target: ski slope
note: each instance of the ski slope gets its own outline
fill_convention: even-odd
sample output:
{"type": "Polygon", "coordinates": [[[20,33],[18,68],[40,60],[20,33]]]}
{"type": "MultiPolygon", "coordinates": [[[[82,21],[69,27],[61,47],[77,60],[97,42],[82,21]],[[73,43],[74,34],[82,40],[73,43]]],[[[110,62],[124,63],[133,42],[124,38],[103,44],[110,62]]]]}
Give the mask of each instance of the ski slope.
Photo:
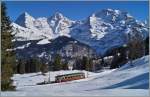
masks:
{"type": "Polygon", "coordinates": [[[131,67],[130,63],[125,64],[125,65],[120,68],[116,69],[103,71],[104,72],[95,73],[83,71],[74,70],[72,71],[62,71],[50,72],[50,81],[54,80],[55,76],[61,74],[65,74],[77,72],[83,72],[87,75],[88,73],[88,78],[79,80],[76,80],[68,82],[59,83],[42,85],[36,85],[36,83],[41,82],[45,81],[43,80],[48,80],[49,73],[46,73],[46,76],[41,75],[41,72],[37,73],[23,74],[15,74],[13,78],[17,87],[16,91],[10,92],[12,91],[2,92],[1,95],[4,96],[53,96],[148,96],[149,94],[149,56],[144,56],[146,57],[143,57],[133,61],[133,65],[131,67]]]}

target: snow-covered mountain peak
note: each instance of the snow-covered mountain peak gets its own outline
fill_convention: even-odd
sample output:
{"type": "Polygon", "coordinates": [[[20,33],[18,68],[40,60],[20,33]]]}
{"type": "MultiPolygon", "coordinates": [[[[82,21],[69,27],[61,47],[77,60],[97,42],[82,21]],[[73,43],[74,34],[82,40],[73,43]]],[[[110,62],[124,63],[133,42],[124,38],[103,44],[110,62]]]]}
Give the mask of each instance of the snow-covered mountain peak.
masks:
{"type": "Polygon", "coordinates": [[[120,11],[119,10],[107,9],[103,9],[99,11],[98,11],[92,14],[95,14],[96,17],[101,17],[102,18],[104,16],[115,15],[120,13],[120,11]]]}
{"type": "Polygon", "coordinates": [[[70,20],[61,13],[59,12],[55,12],[53,15],[48,18],[49,23],[50,21],[54,21],[57,22],[63,20],[70,21],[72,20],[70,20]]]}
{"type": "Polygon", "coordinates": [[[24,12],[23,15],[28,16],[30,16],[31,18],[31,16],[28,12],[24,12]]]}
{"type": "Polygon", "coordinates": [[[63,14],[59,12],[55,12],[53,16],[51,17],[55,19],[60,19],[64,18],[63,14]]]}
{"type": "Polygon", "coordinates": [[[95,16],[97,18],[102,19],[100,20],[108,23],[112,23],[124,20],[124,21],[127,20],[134,20],[133,16],[132,16],[127,12],[114,9],[103,9],[101,10],[96,12],[91,15],[91,17],[95,16]]]}
{"type": "Polygon", "coordinates": [[[64,36],[62,35],[68,36],[68,34],[70,31],[69,27],[75,22],[71,20],[64,16],[59,12],[57,12],[49,18],[48,19],[49,26],[52,28],[53,32],[57,38],[57,36],[60,36],[64,36]]]}
{"type": "Polygon", "coordinates": [[[30,28],[33,24],[35,20],[35,18],[31,16],[31,15],[26,12],[22,13],[16,20],[15,23],[16,23],[21,26],[28,28],[30,28]]]}
{"type": "Polygon", "coordinates": [[[21,16],[26,17],[33,17],[27,12],[23,12],[19,17],[21,16]]]}
{"type": "Polygon", "coordinates": [[[98,11],[90,15],[86,20],[81,23],[78,24],[80,25],[76,27],[72,32],[73,35],[72,36],[86,44],[90,45],[92,47],[97,50],[97,52],[101,54],[101,55],[105,54],[106,51],[111,48],[120,46],[129,40],[126,39],[126,33],[131,33],[132,26],[133,27],[138,27],[138,31],[143,35],[144,35],[144,37],[148,36],[147,31],[148,33],[148,29],[146,28],[144,28],[144,24],[141,24],[141,22],[137,22],[136,19],[127,12],[118,10],[110,9],[104,9],[100,11],[98,11]]]}

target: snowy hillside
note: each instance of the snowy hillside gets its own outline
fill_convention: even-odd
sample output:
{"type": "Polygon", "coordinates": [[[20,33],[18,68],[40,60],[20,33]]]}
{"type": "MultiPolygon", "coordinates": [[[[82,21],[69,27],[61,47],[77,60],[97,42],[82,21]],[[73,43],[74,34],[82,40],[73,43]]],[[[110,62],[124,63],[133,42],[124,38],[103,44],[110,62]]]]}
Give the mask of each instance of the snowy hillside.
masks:
{"type": "MultiPolygon", "coordinates": [[[[102,71],[104,72],[94,73],[88,72],[89,75],[88,78],[84,79],[67,82],[51,84],[41,85],[36,85],[36,83],[41,82],[45,80],[47,80],[49,72],[44,76],[40,75],[40,73],[22,74],[23,75],[18,74],[14,75],[13,79],[15,80],[15,84],[17,85],[17,91],[11,92],[2,92],[2,95],[17,95],[22,96],[26,95],[39,96],[51,96],[57,95],[60,96],[83,96],[81,95],[88,96],[115,96],[148,96],[149,94],[149,56],[144,56],[146,57],[143,57],[133,61],[133,65],[131,67],[130,63],[125,64],[123,67],[117,69],[102,71]]],[[[86,75],[88,73],[85,71],[80,71],[74,70],[72,71],[62,71],[50,72],[51,81],[52,80],[56,80],[53,78],[57,75],[62,74],[66,74],[76,72],[85,72],[86,75]]]]}
{"type": "Polygon", "coordinates": [[[99,54],[103,55],[107,52],[106,51],[114,47],[120,46],[127,42],[127,35],[128,33],[132,34],[132,27],[138,27],[138,31],[142,34],[144,38],[148,36],[148,31],[147,24],[141,22],[137,20],[129,14],[129,13],[118,10],[108,9],[103,9],[105,10],[98,11],[92,14],[84,20],[78,21],[73,21],[64,16],[60,13],[57,12],[53,15],[47,18],[44,17],[35,19],[35,18],[30,15],[26,12],[20,15],[15,22],[16,23],[12,23],[13,29],[13,33],[12,33],[15,37],[14,41],[26,41],[30,40],[49,39],[54,39],[60,36],[64,36],[71,37],[77,40],[90,46],[98,52],[99,54]]]}

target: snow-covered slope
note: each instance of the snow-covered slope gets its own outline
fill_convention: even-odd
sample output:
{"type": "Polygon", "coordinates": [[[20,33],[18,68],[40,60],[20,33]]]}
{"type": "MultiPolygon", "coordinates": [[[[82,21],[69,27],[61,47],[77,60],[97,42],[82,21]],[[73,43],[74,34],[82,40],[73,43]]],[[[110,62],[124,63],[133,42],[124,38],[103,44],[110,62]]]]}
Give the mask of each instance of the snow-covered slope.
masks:
{"type": "MultiPolygon", "coordinates": [[[[133,61],[133,65],[131,67],[130,63],[125,64],[123,67],[117,69],[104,71],[102,72],[97,73],[93,73],[89,72],[88,74],[89,74],[88,78],[84,79],[67,82],[51,84],[41,85],[36,85],[36,83],[41,82],[48,79],[48,74],[50,73],[46,73],[46,76],[43,76],[39,74],[41,73],[23,74],[22,75],[18,74],[14,75],[13,79],[15,80],[15,84],[17,85],[17,91],[11,92],[2,92],[2,95],[19,95],[25,96],[23,95],[37,96],[41,95],[42,96],[48,96],[52,95],[59,96],[83,96],[81,95],[88,96],[148,96],[149,94],[149,56],[146,56],[133,61]]],[[[51,81],[52,80],[56,80],[53,78],[57,75],[62,74],[66,74],[74,72],[83,72],[86,74],[88,73],[85,71],[81,71],[76,70],[72,71],[62,71],[50,72],[51,81]]]]}
{"type": "Polygon", "coordinates": [[[144,38],[148,36],[148,29],[145,23],[140,22],[133,17],[129,13],[118,10],[108,9],[103,9],[105,10],[98,11],[92,14],[87,18],[85,20],[79,21],[73,21],[62,15],[61,13],[57,12],[53,15],[47,18],[44,17],[35,19],[30,15],[26,12],[19,16],[17,20],[12,25],[14,30],[13,34],[15,35],[15,40],[22,41],[32,40],[45,39],[54,39],[60,36],[65,36],[72,37],[77,40],[90,46],[96,50],[99,54],[103,55],[105,54],[107,50],[111,49],[111,48],[120,46],[124,44],[128,41],[127,39],[127,35],[128,33],[132,34],[132,27],[137,27],[138,32],[142,34],[144,38]]]}
{"type": "Polygon", "coordinates": [[[13,41],[17,41],[15,40],[19,41],[34,40],[44,39],[47,38],[48,39],[52,37],[50,33],[51,33],[51,32],[50,28],[49,31],[42,32],[42,31],[35,28],[30,29],[32,28],[26,28],[19,25],[15,23],[12,23],[13,27],[13,31],[14,30],[12,34],[15,36],[13,41]]]}

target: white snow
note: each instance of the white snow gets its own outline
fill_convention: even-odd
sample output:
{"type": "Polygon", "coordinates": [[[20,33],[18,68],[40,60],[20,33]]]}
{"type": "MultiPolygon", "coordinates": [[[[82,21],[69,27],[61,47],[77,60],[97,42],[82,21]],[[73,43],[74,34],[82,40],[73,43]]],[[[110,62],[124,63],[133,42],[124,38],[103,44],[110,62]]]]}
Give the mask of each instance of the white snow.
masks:
{"type": "Polygon", "coordinates": [[[118,10],[114,10],[116,14],[119,14],[121,12],[118,10]]]}
{"type": "Polygon", "coordinates": [[[10,51],[19,49],[23,49],[29,47],[31,43],[29,41],[29,43],[22,45],[12,49],[7,49],[7,51],[10,51]]]}
{"type": "Polygon", "coordinates": [[[19,74],[15,74],[13,78],[17,86],[17,91],[12,92],[14,91],[1,92],[2,96],[14,96],[12,95],[19,96],[149,96],[149,56],[145,56],[134,61],[132,66],[131,67],[130,62],[126,64],[120,68],[111,70],[103,71],[104,72],[95,73],[84,71],[75,70],[71,71],[60,71],[50,72],[50,80],[55,80],[55,75],[65,74],[77,72],[84,72],[85,74],[89,74],[88,78],[66,82],[42,85],[36,85],[36,83],[41,82],[42,82],[48,78],[49,73],[46,73],[46,76],[41,75],[41,73],[19,74]]]}
{"type": "Polygon", "coordinates": [[[129,14],[127,14],[128,19],[129,18],[133,18],[134,17],[129,14]]]}
{"type": "Polygon", "coordinates": [[[42,44],[40,45],[44,44],[47,44],[51,42],[47,39],[42,39],[44,40],[40,40],[37,44],[42,44]]]}

